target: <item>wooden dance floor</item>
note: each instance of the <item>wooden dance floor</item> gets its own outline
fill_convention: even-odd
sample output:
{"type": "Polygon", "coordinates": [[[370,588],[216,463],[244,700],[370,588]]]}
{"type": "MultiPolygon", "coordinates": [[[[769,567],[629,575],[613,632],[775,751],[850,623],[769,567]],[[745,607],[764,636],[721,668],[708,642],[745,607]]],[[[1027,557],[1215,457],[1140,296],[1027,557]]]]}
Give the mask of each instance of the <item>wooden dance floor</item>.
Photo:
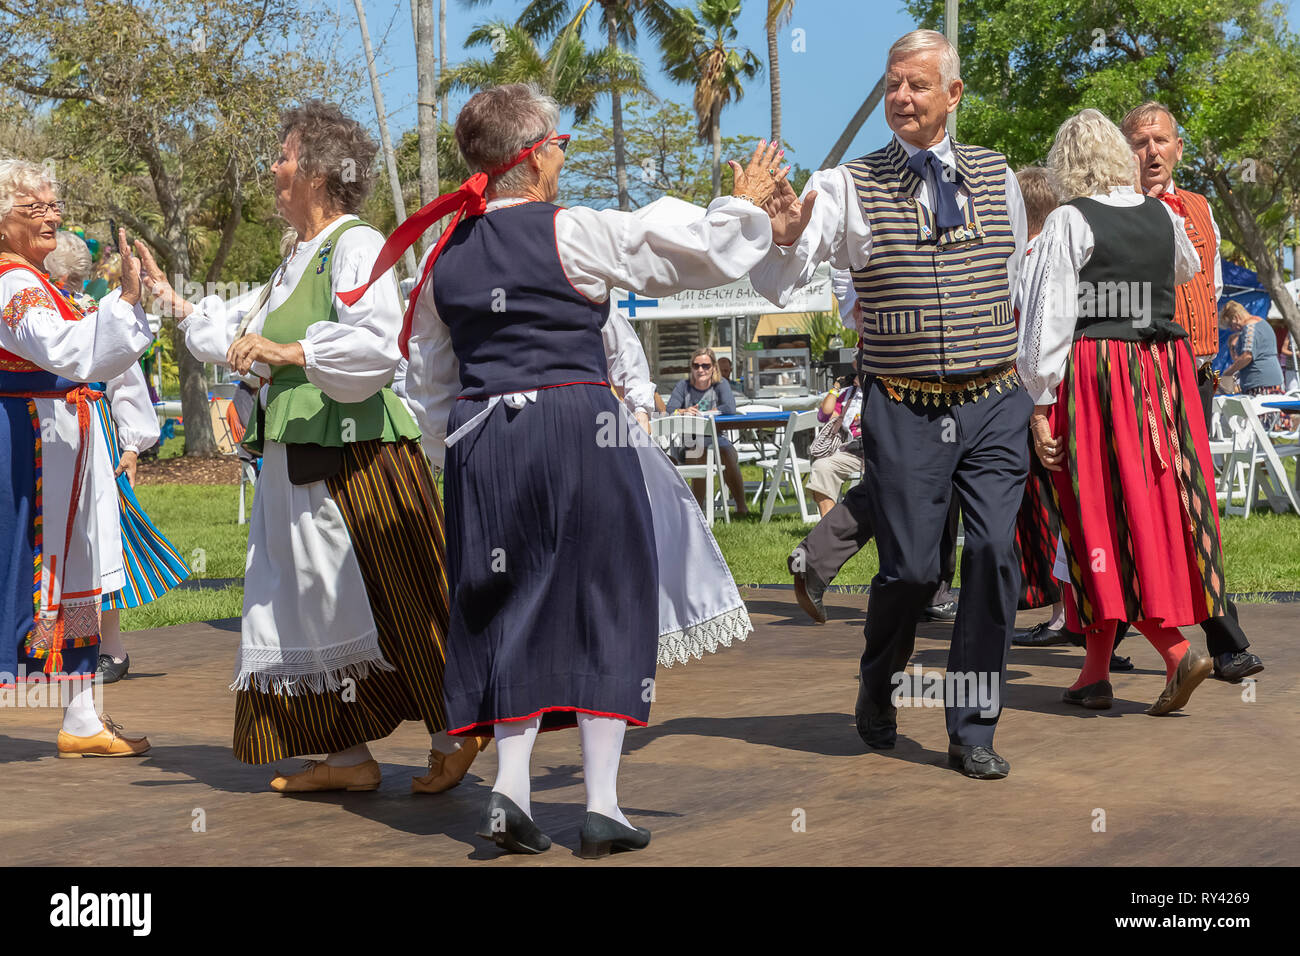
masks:
{"type": "MultiPolygon", "coordinates": [[[[1124,866],[1294,863],[1300,853],[1300,774],[1298,605],[1241,605],[1242,624],[1267,665],[1247,702],[1240,687],[1207,679],[1182,715],[1153,719],[1142,712],[1164,687],[1163,670],[1152,647],[1135,634],[1122,645],[1139,669],[1115,676],[1115,709],[1097,714],[1059,703],[1060,691],[1075,678],[1083,653],[1071,647],[1011,650],[1007,708],[997,735],[997,750],[1013,764],[1006,781],[973,781],[944,766],[946,736],[941,708],[901,708],[899,746],[894,752],[865,752],[853,724],[863,595],[828,594],[831,621],[822,627],[806,622],[789,589],[746,592],[756,631],[746,643],[699,662],[660,670],[651,727],[628,732],[619,793],[628,817],[654,831],[650,848],[589,865],[1087,864],[1124,866]]],[[[267,790],[271,768],[241,765],[230,754],[233,696],[229,691],[238,622],[218,622],[127,634],[134,673],[106,690],[106,710],[129,730],[147,733],[154,750],[141,759],[59,760],[53,754],[59,711],[0,708],[0,807],[0,837],[8,864],[169,865],[409,865],[548,866],[583,864],[576,854],[585,798],[576,730],[542,735],[534,754],[533,815],[556,844],[540,857],[509,857],[472,836],[495,769],[495,750],[481,756],[461,786],[441,796],[411,796],[410,776],[423,773],[429,741],[422,727],[411,723],[372,747],[385,775],[380,791],[285,797],[267,790]],[[47,812],[76,814],[77,826],[43,825],[47,812]]],[[[942,670],[950,627],[922,624],[912,664],[942,670]]],[[[1022,627],[1044,617],[1035,611],[1021,616],[1022,627]]]]}

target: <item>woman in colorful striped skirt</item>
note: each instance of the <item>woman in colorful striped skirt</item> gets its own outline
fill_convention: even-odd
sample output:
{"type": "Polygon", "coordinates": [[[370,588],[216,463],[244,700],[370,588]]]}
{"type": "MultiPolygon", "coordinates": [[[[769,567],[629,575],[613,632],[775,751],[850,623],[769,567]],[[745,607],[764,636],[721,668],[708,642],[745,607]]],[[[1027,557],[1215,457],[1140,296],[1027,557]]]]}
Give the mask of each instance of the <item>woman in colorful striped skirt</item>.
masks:
{"type": "MultiPolygon", "coordinates": [[[[160,431],[142,368],[138,362],[106,384],[105,399],[95,404],[99,433],[105,443],[115,475],[119,505],[125,584],[104,592],[100,623],[101,635],[97,671],[105,684],[119,681],[129,670],[130,660],[121,637],[120,610],[149,604],[185,579],[191,570],[170,542],[154,526],[133,492],[138,455],[158,442],[160,431]]],[[[45,267],[55,288],[71,303],[84,311],[95,307],[95,300],[80,290],[91,269],[92,258],[86,243],[72,232],[59,231],[55,250],[45,259],[45,267]]]]}
{"type": "Polygon", "coordinates": [[[618,806],[617,777],[625,729],[648,722],[657,663],[701,655],[749,632],[746,610],[688,488],[609,390],[610,343],[604,338],[615,286],[650,295],[722,285],[748,272],[771,246],[771,221],[761,207],[782,177],[776,147],[757,150],[747,171],[734,164],[737,197],[715,200],[701,220],[680,227],[654,223],[618,210],[562,209],[554,205],[568,137],[557,133],[558,106],[533,87],[517,84],[477,92],[457,117],[456,138],[474,177],[412,218],[416,227],[455,209],[456,219],[426,260],[412,303],[407,395],[418,410],[430,459],[446,462],[448,564],[452,598],[446,697],[452,734],[495,734],[499,758],[497,777],[477,834],[512,852],[538,853],[551,845],[531,816],[530,757],[538,732],[579,728],[588,806],[581,833],[582,856],[644,848],[651,833],[631,825],[618,806]]]}
{"type": "Polygon", "coordinates": [[[404,720],[422,720],[432,736],[429,774],[412,782],[415,792],[438,792],[457,785],[479,748],[476,740],[455,741],[447,735],[443,691],[447,601],[441,510],[432,474],[418,442],[419,430],[389,386],[397,364],[401,306],[396,282],[389,272],[364,296],[345,305],[335,293],[358,286],[371,272],[384,237],[354,216],[368,190],[376,146],[364,129],[333,106],[314,101],[284,114],[281,153],[273,166],[278,211],[296,230],[293,247],[258,299],[238,307],[208,296],[196,308],[175,293],[150,257],[144,262],[158,294],[184,318],[180,326],[195,357],[268,380],[243,442],[263,455],[250,526],[240,650],[236,664],[234,753],[243,762],[264,763],[295,755],[326,754],[297,773],[276,775],[270,786],[280,792],[378,789],[381,771],[366,743],[389,735],[404,720]]]}
{"type": "Polygon", "coordinates": [[[1217,510],[1208,444],[1186,332],[1174,322],[1174,288],[1195,274],[1199,261],[1181,220],[1168,206],[1137,191],[1136,160],[1119,129],[1091,108],[1067,120],[1058,132],[1048,160],[1064,195],[1076,197],[1051,214],[1027,259],[1019,370],[1037,406],[1030,425],[1038,458],[1051,471],[1061,519],[1060,557],[1064,557],[1071,584],[1067,615],[1072,629],[1085,632],[1087,652],[1081,676],[1063,695],[1066,702],[1100,710],[1111,706],[1110,661],[1118,621],[1132,621],[1165,659],[1167,684],[1147,713],[1160,716],[1181,708],[1212,667],[1209,657],[1193,649],[1177,629],[1223,612],[1224,588],[1217,510]]]}
{"type": "Polygon", "coordinates": [[[41,271],[45,258],[53,251],[62,208],[47,170],[31,162],[0,160],[0,457],[0,685],[25,695],[29,706],[60,704],[66,708],[55,748],[64,757],[131,757],[150,750],[144,737],[127,737],[120,726],[98,711],[92,681],[99,651],[101,590],[123,586],[123,566],[116,493],[107,448],[96,436],[95,407],[103,404],[104,382],[133,365],[152,338],[139,298],[138,264],[127,254],[121,291],[107,295],[100,306],[82,311],[62,297],[41,271]],[[56,688],[63,699],[50,701],[56,688]]]}

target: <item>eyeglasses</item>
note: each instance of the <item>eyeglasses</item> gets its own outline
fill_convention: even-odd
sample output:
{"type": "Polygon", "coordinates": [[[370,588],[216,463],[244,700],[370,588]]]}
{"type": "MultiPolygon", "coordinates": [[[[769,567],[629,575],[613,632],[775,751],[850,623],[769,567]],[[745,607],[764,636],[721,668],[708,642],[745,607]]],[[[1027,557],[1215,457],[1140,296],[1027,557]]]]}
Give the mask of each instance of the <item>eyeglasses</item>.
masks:
{"type": "Polygon", "coordinates": [[[571,134],[560,134],[556,136],[546,139],[540,140],[533,144],[534,148],[546,143],[555,142],[558,146],[561,152],[567,152],[567,146],[571,138],[571,134]]]}
{"type": "Polygon", "coordinates": [[[692,368],[696,370],[709,370],[713,367],[711,363],[692,363],[692,368]]]}
{"type": "Polygon", "coordinates": [[[51,203],[39,202],[24,204],[14,204],[13,209],[26,210],[28,215],[35,220],[44,217],[49,210],[53,210],[61,217],[66,211],[66,201],[59,200],[51,203]]]}

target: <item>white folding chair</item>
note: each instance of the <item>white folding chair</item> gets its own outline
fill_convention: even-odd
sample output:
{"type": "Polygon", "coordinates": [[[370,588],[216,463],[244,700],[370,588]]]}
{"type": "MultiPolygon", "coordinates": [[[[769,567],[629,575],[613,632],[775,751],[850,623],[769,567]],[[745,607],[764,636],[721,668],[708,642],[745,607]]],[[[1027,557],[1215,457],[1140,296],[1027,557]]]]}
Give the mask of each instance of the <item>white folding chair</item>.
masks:
{"type": "Polygon", "coordinates": [[[686,480],[705,479],[705,499],[709,507],[703,511],[706,522],[710,527],[714,522],[714,513],[718,503],[715,499],[715,478],[720,491],[721,507],[725,522],[729,524],[728,494],[723,475],[722,459],[718,451],[717,432],[712,416],[680,415],[669,415],[651,419],[651,437],[670,458],[672,449],[697,447],[702,443],[706,444],[704,461],[699,463],[673,464],[677,471],[686,480]]]}
{"type": "Polygon", "coordinates": [[[1283,466],[1282,457],[1300,457],[1300,445],[1274,446],[1260,420],[1260,408],[1250,396],[1227,396],[1221,406],[1222,433],[1232,435],[1232,448],[1224,463],[1225,482],[1221,482],[1219,492],[1224,499],[1225,514],[1248,517],[1256,504],[1266,504],[1276,512],[1281,513],[1291,510],[1300,515],[1300,505],[1283,466]],[[1237,493],[1243,494],[1244,502],[1239,506],[1234,503],[1237,493]]]}
{"type": "MultiPolygon", "coordinates": [[[[803,478],[810,473],[811,459],[798,457],[794,443],[794,436],[802,431],[815,430],[819,427],[817,409],[792,413],[782,433],[781,446],[775,455],[761,459],[753,464],[763,469],[764,479],[755,497],[755,505],[765,492],[776,494],[784,503],[783,485],[789,481],[799,506],[799,512],[804,523],[816,523],[821,517],[815,509],[810,511],[803,487],[803,478]]],[[[769,510],[764,506],[765,515],[769,510]]]]}

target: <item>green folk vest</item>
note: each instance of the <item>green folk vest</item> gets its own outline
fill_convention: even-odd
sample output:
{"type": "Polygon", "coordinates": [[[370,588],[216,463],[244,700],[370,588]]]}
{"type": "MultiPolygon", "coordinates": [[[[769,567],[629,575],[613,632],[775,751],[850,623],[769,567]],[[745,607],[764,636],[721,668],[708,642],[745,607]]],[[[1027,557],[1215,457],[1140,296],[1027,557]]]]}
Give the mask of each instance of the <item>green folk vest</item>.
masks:
{"type": "Polygon", "coordinates": [[[1001,154],[977,146],[953,143],[954,160],[970,196],[963,208],[964,224],[938,233],[934,214],[915,197],[922,180],[906,167],[907,153],[895,138],[886,147],[847,164],[872,237],[872,253],[865,269],[851,273],[864,316],[863,367],[867,373],[923,379],[944,379],[985,374],[1015,361],[1018,332],[1011,308],[1006,262],[1015,253],[1015,241],[1005,196],[1006,159],[1001,154]]]}
{"type": "MultiPolygon", "coordinates": [[[[338,448],[348,443],[373,440],[393,442],[403,438],[418,439],[421,431],[390,387],[385,387],[360,403],[340,403],[329,398],[307,379],[305,367],[290,365],[273,366],[265,415],[253,415],[243,445],[254,453],[261,453],[264,438],[287,444],[313,444],[338,448]]],[[[304,339],[309,325],[321,321],[338,321],[331,284],[332,256],[341,235],[352,227],[365,224],[354,219],[336,228],[317,249],[314,268],[310,264],[287,299],[268,315],[261,335],[282,345],[304,339]]]]}

